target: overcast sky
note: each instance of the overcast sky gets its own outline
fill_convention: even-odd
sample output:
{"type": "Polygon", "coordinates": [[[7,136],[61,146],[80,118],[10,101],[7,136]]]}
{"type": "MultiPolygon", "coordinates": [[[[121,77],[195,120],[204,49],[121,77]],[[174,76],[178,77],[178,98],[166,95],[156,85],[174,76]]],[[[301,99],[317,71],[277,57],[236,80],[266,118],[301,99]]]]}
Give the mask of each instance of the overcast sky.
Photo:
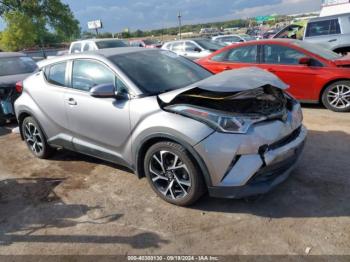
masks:
{"type": "MultiPolygon", "coordinates": [[[[98,19],[102,20],[104,24],[104,31],[119,32],[126,28],[133,30],[139,29],[143,30],[148,29],[155,29],[177,25],[177,13],[181,10],[184,24],[218,21],[222,21],[231,19],[253,17],[258,15],[283,14],[290,14],[320,10],[321,0],[98,0],[62,0],[69,5],[80,22],[82,29],[86,31],[87,25],[87,21],[98,19]]],[[[0,30],[3,28],[3,24],[0,20],[0,30]]]]}

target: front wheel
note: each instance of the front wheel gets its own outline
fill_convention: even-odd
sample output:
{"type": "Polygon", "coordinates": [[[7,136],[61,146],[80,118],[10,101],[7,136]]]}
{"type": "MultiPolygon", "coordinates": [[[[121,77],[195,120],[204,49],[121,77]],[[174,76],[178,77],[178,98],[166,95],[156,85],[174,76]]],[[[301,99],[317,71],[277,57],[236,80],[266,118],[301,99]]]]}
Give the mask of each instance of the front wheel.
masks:
{"type": "Polygon", "coordinates": [[[34,156],[41,159],[45,159],[49,157],[52,153],[52,149],[47,143],[46,137],[38,124],[35,119],[31,117],[26,117],[28,118],[25,118],[22,124],[22,130],[24,139],[28,147],[34,156]]]}
{"type": "Polygon", "coordinates": [[[146,176],[153,190],[164,200],[170,203],[181,206],[187,206],[192,204],[200,198],[205,191],[205,185],[201,174],[194,161],[186,149],[182,146],[176,143],[170,142],[159,142],[151,147],[146,154],[144,162],[144,168],[146,176]]]}
{"type": "Polygon", "coordinates": [[[322,101],[325,107],[335,112],[350,112],[350,81],[338,81],[328,86],[323,93],[322,97],[322,101]]]}

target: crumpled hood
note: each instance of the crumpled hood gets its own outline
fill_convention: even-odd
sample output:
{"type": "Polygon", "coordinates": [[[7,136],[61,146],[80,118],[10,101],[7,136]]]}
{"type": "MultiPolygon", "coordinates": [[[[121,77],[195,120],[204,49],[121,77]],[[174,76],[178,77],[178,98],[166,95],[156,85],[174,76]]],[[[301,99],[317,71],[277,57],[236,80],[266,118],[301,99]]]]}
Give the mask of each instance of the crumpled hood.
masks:
{"type": "Polygon", "coordinates": [[[21,81],[23,80],[32,74],[33,73],[31,73],[27,74],[12,75],[6,76],[0,76],[0,87],[4,87],[13,86],[19,81],[21,81]]]}
{"type": "Polygon", "coordinates": [[[290,87],[282,81],[275,75],[265,70],[255,67],[250,67],[248,68],[239,69],[235,70],[225,71],[221,73],[210,77],[183,88],[161,94],[158,97],[165,103],[169,103],[173,100],[179,95],[183,93],[192,89],[198,88],[207,91],[227,93],[232,93],[245,91],[255,89],[266,85],[270,85],[284,90],[290,87]]]}

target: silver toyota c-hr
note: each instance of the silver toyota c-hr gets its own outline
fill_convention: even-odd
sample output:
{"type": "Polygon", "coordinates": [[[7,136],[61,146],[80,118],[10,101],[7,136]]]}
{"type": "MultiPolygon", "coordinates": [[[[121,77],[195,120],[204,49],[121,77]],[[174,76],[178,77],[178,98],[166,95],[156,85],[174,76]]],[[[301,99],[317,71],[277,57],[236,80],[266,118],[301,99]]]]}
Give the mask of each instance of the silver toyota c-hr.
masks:
{"type": "Polygon", "coordinates": [[[32,153],[38,158],[48,158],[56,147],[78,152],[128,167],[140,177],[146,176],[153,190],[164,200],[177,205],[190,205],[208,190],[212,197],[242,198],[265,193],[286,179],[296,163],[302,151],[307,132],[302,123],[302,113],[299,103],[284,91],[288,87],[274,75],[257,68],[251,68],[229,71],[214,75],[193,62],[168,51],[137,48],[118,48],[54,58],[40,63],[40,71],[26,79],[23,84],[23,92],[14,105],[22,136],[32,153]]]}

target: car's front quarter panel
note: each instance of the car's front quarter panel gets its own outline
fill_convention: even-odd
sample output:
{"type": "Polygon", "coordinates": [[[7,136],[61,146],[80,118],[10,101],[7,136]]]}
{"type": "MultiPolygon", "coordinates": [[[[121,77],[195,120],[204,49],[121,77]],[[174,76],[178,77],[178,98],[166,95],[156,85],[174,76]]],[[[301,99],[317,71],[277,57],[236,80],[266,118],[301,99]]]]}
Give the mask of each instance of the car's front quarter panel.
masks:
{"type": "Polygon", "coordinates": [[[177,141],[182,141],[191,146],[195,145],[215,131],[205,124],[187,117],[164,111],[159,105],[156,97],[144,97],[146,98],[134,99],[131,102],[130,111],[130,115],[132,130],[132,148],[135,159],[139,149],[147,140],[159,137],[160,138],[173,138],[177,141]]]}

